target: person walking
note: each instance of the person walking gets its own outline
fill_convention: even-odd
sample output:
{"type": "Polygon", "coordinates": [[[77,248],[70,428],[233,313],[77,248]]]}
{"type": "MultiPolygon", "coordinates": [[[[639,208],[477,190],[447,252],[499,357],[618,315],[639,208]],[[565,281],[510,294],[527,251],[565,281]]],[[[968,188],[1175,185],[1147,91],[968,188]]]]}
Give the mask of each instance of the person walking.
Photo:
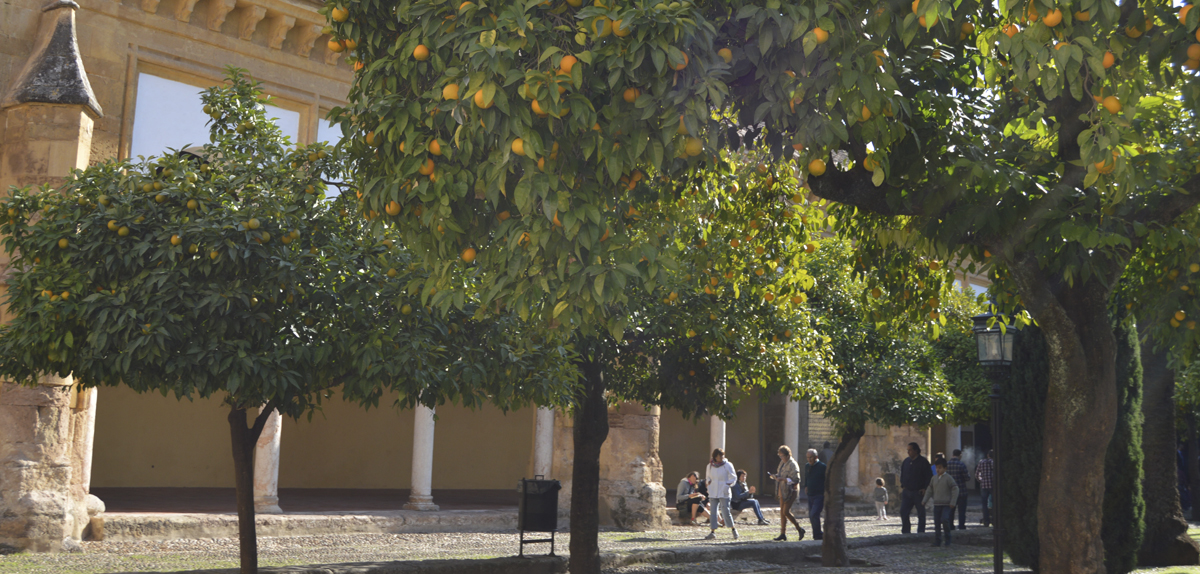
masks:
{"type": "Polygon", "coordinates": [[[901,500],[900,515],[903,535],[911,533],[911,525],[910,518],[912,510],[916,507],[918,522],[917,533],[924,533],[926,528],[926,508],[921,502],[932,476],[930,461],[920,454],[921,450],[917,443],[913,442],[908,444],[908,457],[901,464],[901,500]]]}
{"type": "Polygon", "coordinates": [[[724,524],[731,527],[733,539],[737,540],[739,536],[730,511],[731,486],[737,481],[737,475],[733,465],[724,458],[724,451],[718,448],[713,451],[711,460],[707,468],[705,481],[709,488],[709,496],[712,503],[710,510],[710,534],[704,539],[709,540],[715,539],[715,532],[719,528],[718,519],[718,512],[724,520],[724,524]]]}
{"type": "Polygon", "coordinates": [[[746,482],[747,472],[744,470],[737,470],[737,481],[731,488],[731,509],[739,511],[749,508],[752,509],[758,520],[758,525],[769,525],[762,512],[760,502],[754,498],[756,489],[754,486],[747,486],[746,482]]]}
{"type": "Polygon", "coordinates": [[[685,525],[696,526],[697,513],[702,517],[707,515],[705,504],[706,497],[700,493],[697,486],[698,480],[698,473],[693,471],[680,481],[676,493],[677,508],[680,520],[685,525]]]}
{"type": "Polygon", "coordinates": [[[888,501],[888,492],[884,485],[884,478],[875,478],[876,487],[874,490],[873,498],[877,512],[876,520],[887,520],[886,506],[888,501]]]}
{"type": "Polygon", "coordinates": [[[780,541],[786,541],[786,531],[789,520],[795,527],[798,533],[798,540],[803,540],[805,531],[791,513],[791,509],[798,497],[800,483],[799,468],[788,446],[783,445],[776,451],[781,461],[775,473],[767,475],[777,482],[777,496],[780,501],[781,535],[773,540],[780,541]]]}
{"type": "Polygon", "coordinates": [[[930,481],[921,502],[922,507],[932,499],[934,506],[935,542],[931,545],[936,547],[942,545],[942,535],[944,530],[946,547],[951,545],[951,534],[953,530],[953,512],[959,498],[959,488],[957,482],[947,474],[947,461],[943,458],[939,458],[935,465],[937,473],[930,481]]]}
{"type": "Polygon", "coordinates": [[[823,535],[821,524],[821,515],[824,503],[825,483],[827,465],[818,459],[818,452],[814,449],[809,449],[806,453],[807,462],[804,471],[804,482],[808,503],[809,518],[813,534],[813,540],[823,540],[823,535]]]}
{"type": "Polygon", "coordinates": [[[962,452],[959,448],[952,451],[952,457],[946,464],[947,472],[955,481],[959,489],[959,494],[956,504],[958,512],[958,529],[962,530],[966,530],[966,521],[967,499],[968,495],[967,484],[970,478],[966,465],[961,459],[962,452]]]}
{"type": "Polygon", "coordinates": [[[991,498],[994,486],[994,468],[995,462],[993,459],[994,451],[989,450],[985,458],[977,463],[975,471],[975,477],[980,486],[982,501],[982,523],[985,528],[991,525],[991,498]]]}

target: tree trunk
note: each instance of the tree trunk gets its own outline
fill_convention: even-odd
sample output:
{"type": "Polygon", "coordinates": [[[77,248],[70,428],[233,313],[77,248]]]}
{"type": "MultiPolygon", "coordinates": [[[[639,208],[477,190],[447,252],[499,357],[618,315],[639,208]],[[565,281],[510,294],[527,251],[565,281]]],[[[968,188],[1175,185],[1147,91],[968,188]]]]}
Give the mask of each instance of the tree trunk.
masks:
{"type": "Polygon", "coordinates": [[[600,453],[609,431],[607,406],[603,373],[599,364],[585,361],[580,364],[584,379],[584,387],[580,390],[574,418],[573,440],[574,448],[570,518],[570,547],[569,570],[572,574],[600,574],[601,569],[598,546],[600,453]]]}
{"type": "Polygon", "coordinates": [[[1148,343],[1142,347],[1143,379],[1143,408],[1144,420],[1143,433],[1144,465],[1143,494],[1146,505],[1144,540],[1138,555],[1139,566],[1159,566],[1192,565],[1200,563],[1200,548],[1187,534],[1188,524],[1181,508],[1178,487],[1174,392],[1174,371],[1168,368],[1166,350],[1155,349],[1148,343]]]}
{"type": "Polygon", "coordinates": [[[256,419],[253,427],[246,427],[246,409],[232,405],[228,419],[230,425],[235,478],[239,533],[240,565],[240,574],[258,574],[255,511],[253,497],[253,459],[255,446],[270,413],[276,408],[269,404],[256,419]]]}
{"type": "Polygon", "coordinates": [[[1189,412],[1186,416],[1187,428],[1187,447],[1185,453],[1185,462],[1188,474],[1189,486],[1192,496],[1192,520],[1200,520],[1200,506],[1196,498],[1200,493],[1200,445],[1195,412],[1189,412]]]}
{"type": "Polygon", "coordinates": [[[822,565],[828,567],[834,566],[843,567],[850,565],[847,549],[847,540],[844,517],[846,462],[857,446],[866,429],[859,429],[852,432],[843,433],[827,469],[825,488],[825,508],[824,537],[822,543],[822,565]]]}
{"type": "MultiPolygon", "coordinates": [[[[1051,281],[1043,272],[1035,257],[1025,254],[1011,268],[1025,303],[1045,334],[1049,361],[1049,372],[1038,510],[1039,564],[1041,571],[1059,574],[1105,574],[1102,528],[1105,481],[1105,457],[1116,425],[1117,411],[1116,374],[1116,343],[1108,312],[1110,289],[1098,278],[1071,286],[1051,281]]],[[[999,514],[1002,518],[1022,509],[1001,506],[999,514]]]]}

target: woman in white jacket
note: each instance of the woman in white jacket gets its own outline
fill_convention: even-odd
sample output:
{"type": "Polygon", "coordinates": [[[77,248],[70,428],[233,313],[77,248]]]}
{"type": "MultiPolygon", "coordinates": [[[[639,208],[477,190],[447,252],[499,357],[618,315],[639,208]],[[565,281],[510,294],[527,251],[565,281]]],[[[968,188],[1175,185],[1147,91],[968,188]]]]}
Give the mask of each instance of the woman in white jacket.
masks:
{"type": "Polygon", "coordinates": [[[713,451],[712,459],[706,469],[706,483],[708,484],[709,498],[712,503],[710,510],[710,534],[704,539],[708,540],[715,539],[715,533],[718,527],[718,516],[719,514],[732,529],[732,533],[735,540],[739,538],[737,530],[730,511],[731,486],[737,481],[736,471],[732,463],[724,459],[724,451],[718,448],[713,451]]]}

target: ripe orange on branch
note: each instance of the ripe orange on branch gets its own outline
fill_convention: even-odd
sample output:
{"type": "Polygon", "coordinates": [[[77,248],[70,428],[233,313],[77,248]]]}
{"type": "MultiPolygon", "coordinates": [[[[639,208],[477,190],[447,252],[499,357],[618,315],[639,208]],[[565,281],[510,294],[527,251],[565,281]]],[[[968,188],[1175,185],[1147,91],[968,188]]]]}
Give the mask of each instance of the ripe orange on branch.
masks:
{"type": "Polygon", "coordinates": [[[419,44],[413,51],[413,58],[419,61],[423,61],[427,60],[430,56],[430,52],[428,48],[423,44],[419,44]]]}

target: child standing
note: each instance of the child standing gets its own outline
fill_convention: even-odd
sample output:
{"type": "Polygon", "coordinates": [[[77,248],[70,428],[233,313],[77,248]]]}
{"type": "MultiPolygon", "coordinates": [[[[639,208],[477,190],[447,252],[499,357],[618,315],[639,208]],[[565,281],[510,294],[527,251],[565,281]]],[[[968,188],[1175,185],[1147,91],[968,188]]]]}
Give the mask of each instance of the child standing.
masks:
{"type": "Polygon", "coordinates": [[[887,490],[884,486],[884,482],[882,478],[877,478],[875,481],[876,487],[874,491],[874,501],[877,512],[876,520],[887,520],[886,506],[888,501],[888,494],[887,490]]]}
{"type": "Polygon", "coordinates": [[[947,466],[945,458],[936,460],[935,466],[937,474],[932,478],[926,490],[922,504],[926,504],[932,499],[934,506],[935,540],[932,546],[941,546],[943,532],[945,533],[945,546],[950,546],[951,538],[953,511],[958,502],[959,490],[957,483],[950,475],[946,474],[947,466]]]}

